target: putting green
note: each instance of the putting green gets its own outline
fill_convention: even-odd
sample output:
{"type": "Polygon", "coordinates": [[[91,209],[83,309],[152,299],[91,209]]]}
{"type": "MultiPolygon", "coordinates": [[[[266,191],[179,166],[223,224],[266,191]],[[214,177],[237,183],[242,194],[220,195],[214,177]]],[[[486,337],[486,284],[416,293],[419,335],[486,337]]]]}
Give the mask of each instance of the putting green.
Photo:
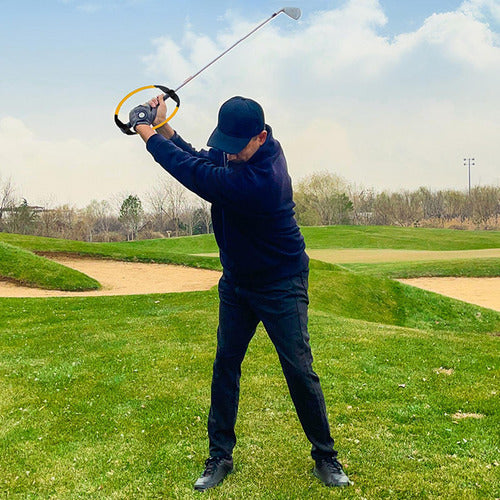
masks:
{"type": "MultiPolygon", "coordinates": [[[[379,263],[401,261],[415,261],[446,260],[476,258],[500,257],[500,248],[489,249],[450,251],[405,250],[389,249],[305,249],[311,258],[330,263],[379,263]]],[[[217,257],[219,253],[204,253],[195,255],[210,257],[217,257]]]]}

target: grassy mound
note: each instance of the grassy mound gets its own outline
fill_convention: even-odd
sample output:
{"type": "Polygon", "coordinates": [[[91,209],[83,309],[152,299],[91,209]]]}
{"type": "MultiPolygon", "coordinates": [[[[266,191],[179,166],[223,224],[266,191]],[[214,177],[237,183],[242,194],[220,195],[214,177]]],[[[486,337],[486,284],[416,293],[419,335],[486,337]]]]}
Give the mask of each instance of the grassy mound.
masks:
{"type": "Polygon", "coordinates": [[[191,253],[200,253],[217,252],[217,247],[213,235],[207,235],[167,239],[161,239],[130,242],[104,243],[95,242],[95,243],[14,234],[0,233],[0,240],[13,245],[41,254],[61,253],[109,258],[117,260],[140,262],[152,262],[183,265],[193,267],[218,270],[222,269],[217,257],[204,257],[188,254],[191,253]],[[188,248],[191,252],[183,253],[188,248]]]}
{"type": "Polygon", "coordinates": [[[100,289],[100,285],[96,280],[78,271],[74,270],[28,251],[8,244],[0,241],[0,277],[26,286],[67,291],[79,291],[100,289]]]}
{"type": "Polygon", "coordinates": [[[311,303],[315,310],[326,313],[378,323],[433,330],[488,332],[500,330],[500,313],[397,282],[390,279],[364,274],[352,272],[338,266],[317,261],[311,261],[310,282],[311,303]]]}

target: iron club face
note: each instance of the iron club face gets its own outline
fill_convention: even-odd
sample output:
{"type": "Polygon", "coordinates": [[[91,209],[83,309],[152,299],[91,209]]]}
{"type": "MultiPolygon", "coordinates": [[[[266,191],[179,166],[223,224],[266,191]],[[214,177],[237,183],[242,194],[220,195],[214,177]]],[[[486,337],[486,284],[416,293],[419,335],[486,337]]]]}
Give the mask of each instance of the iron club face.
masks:
{"type": "Polygon", "coordinates": [[[290,17],[295,20],[298,20],[301,16],[301,12],[300,8],[290,7],[285,7],[281,9],[281,11],[290,17]]]}
{"type": "Polygon", "coordinates": [[[222,53],[192,76],[188,78],[178,87],[173,91],[176,92],[179,90],[205,70],[240,43],[246,39],[282,12],[288,16],[295,20],[299,19],[301,15],[301,11],[299,8],[291,7],[285,7],[280,10],[276,12],[270,17],[264,21],[242,38],[236,42],[222,53]]]}

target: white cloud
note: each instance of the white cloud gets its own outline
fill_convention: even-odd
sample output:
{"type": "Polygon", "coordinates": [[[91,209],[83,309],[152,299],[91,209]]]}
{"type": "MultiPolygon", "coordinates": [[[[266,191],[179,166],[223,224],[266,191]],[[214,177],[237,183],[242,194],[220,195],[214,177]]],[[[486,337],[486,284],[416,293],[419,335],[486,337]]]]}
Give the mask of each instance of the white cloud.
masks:
{"type": "MultiPolygon", "coordinates": [[[[211,130],[202,131],[197,122],[200,115],[207,124],[222,101],[234,94],[251,96],[263,103],[269,120],[286,149],[291,171],[297,176],[327,167],[355,180],[361,179],[380,187],[415,187],[421,184],[439,187],[460,185],[459,159],[467,151],[484,158],[494,158],[495,136],[500,130],[493,112],[499,105],[498,88],[500,81],[500,50],[495,41],[497,36],[479,14],[486,5],[491,10],[497,3],[477,0],[472,1],[478,10],[467,10],[465,4],[455,12],[431,15],[416,32],[403,34],[391,40],[377,32],[388,21],[377,0],[351,0],[341,8],[314,14],[296,24],[284,17],[276,20],[222,59],[182,90],[182,98],[191,108],[182,110],[182,123],[176,122],[179,130],[202,144],[211,130]]],[[[230,28],[213,39],[187,31],[185,37],[178,43],[170,39],[156,40],[156,54],[147,59],[150,70],[168,82],[178,83],[208,62],[255,26],[229,13],[230,28]]],[[[498,164],[481,164],[484,182],[495,182],[498,164]]]]}
{"type": "Polygon", "coordinates": [[[467,15],[471,16],[479,20],[488,21],[490,15],[493,21],[499,23],[500,21],[500,3],[496,0],[465,0],[461,6],[459,10],[467,15]]]}
{"type": "Polygon", "coordinates": [[[0,173],[3,179],[11,177],[19,192],[31,203],[43,203],[49,199],[59,203],[68,203],[83,206],[92,199],[108,199],[120,192],[143,194],[151,188],[162,171],[160,167],[153,163],[146,152],[142,141],[129,139],[117,134],[116,138],[94,143],[74,139],[66,140],[42,140],[19,119],[11,117],[0,118],[0,173]]]}
{"type": "MultiPolygon", "coordinates": [[[[203,147],[215,124],[219,105],[231,95],[246,95],[263,103],[267,119],[285,148],[291,174],[296,178],[317,171],[331,170],[352,181],[381,189],[415,188],[421,185],[458,188],[467,186],[461,158],[470,155],[478,158],[474,182],[498,183],[500,173],[498,142],[500,127],[497,114],[500,104],[500,48],[491,21],[498,18],[498,0],[466,0],[457,11],[431,15],[418,30],[389,39],[379,33],[388,19],[377,0],[350,0],[337,9],[314,13],[296,22],[282,15],[244,42],[180,91],[181,108],[172,125],[197,147],[203,147]]],[[[8,118],[0,122],[0,174],[23,180],[26,194],[53,191],[62,202],[68,199],[84,202],[122,191],[143,192],[151,186],[160,172],[137,139],[116,135],[104,141],[42,141],[21,122],[8,118]]],[[[197,33],[188,25],[180,41],[164,37],[153,41],[154,53],[144,59],[151,80],[175,88],[256,25],[229,13],[226,17],[228,28],[213,37],[197,33]]]]}

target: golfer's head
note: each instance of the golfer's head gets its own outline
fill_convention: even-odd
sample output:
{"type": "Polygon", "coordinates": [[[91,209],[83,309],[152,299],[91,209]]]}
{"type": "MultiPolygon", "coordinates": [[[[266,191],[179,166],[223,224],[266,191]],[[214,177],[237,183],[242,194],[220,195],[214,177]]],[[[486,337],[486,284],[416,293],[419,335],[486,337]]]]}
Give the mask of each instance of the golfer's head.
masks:
{"type": "Polygon", "coordinates": [[[266,137],[264,113],[262,107],[252,99],[237,96],[230,99],[223,104],[219,110],[217,127],[213,132],[208,141],[208,146],[215,148],[228,153],[228,158],[232,161],[247,161],[265,141],[266,137]]]}

